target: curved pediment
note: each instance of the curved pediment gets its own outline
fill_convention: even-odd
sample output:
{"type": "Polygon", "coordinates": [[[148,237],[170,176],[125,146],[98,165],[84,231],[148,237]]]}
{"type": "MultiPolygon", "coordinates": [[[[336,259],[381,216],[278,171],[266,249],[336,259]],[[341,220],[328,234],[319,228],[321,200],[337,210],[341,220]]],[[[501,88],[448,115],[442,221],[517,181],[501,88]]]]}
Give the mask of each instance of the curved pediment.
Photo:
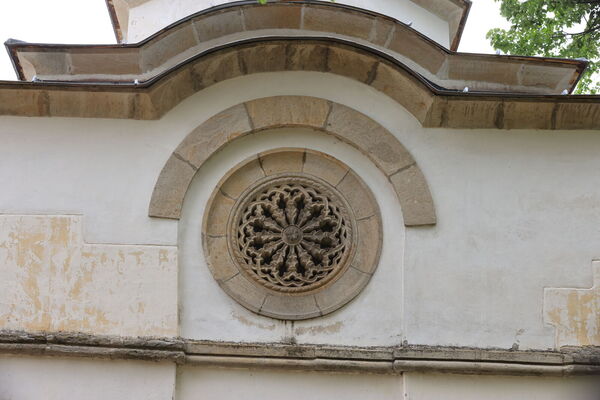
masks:
{"type": "MultiPolygon", "coordinates": [[[[379,52],[402,64],[438,88],[460,91],[467,87],[472,91],[503,93],[560,94],[573,89],[581,73],[585,68],[586,62],[574,60],[550,60],[538,58],[457,53],[446,49],[402,22],[381,14],[335,3],[317,3],[305,1],[283,1],[262,6],[254,2],[233,3],[209,9],[189,16],[137,44],[125,45],[58,45],[32,44],[9,40],[7,45],[20,79],[29,80],[83,82],[147,82],[178,67],[198,55],[246,40],[273,38],[289,39],[318,37],[344,40],[379,52]]],[[[315,62],[323,61],[323,56],[313,58],[315,62]]]]}

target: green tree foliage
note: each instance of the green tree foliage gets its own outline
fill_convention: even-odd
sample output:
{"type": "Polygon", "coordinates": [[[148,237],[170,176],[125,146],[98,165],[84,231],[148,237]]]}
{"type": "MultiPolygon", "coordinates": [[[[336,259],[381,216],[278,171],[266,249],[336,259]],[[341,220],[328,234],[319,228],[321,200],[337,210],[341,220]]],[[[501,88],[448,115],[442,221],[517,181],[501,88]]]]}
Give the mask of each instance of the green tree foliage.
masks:
{"type": "Polygon", "coordinates": [[[509,20],[512,26],[507,30],[497,28],[489,31],[487,36],[494,48],[509,54],[520,55],[531,55],[551,57],[580,58],[585,58],[591,61],[590,65],[581,80],[575,93],[589,93],[596,94],[600,93],[600,83],[597,78],[600,70],[600,0],[494,0],[501,2],[501,15],[509,20]]]}

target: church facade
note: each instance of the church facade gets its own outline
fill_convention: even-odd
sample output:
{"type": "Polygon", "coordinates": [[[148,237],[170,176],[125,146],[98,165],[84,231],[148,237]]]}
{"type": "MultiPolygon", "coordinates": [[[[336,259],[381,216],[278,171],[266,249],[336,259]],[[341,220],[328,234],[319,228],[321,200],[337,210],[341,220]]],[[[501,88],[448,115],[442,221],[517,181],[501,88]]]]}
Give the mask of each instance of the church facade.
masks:
{"type": "Polygon", "coordinates": [[[285,1],[106,0],[118,45],[34,44],[11,39],[5,43],[19,80],[0,84],[0,399],[282,399],[507,399],[594,400],[600,397],[600,142],[600,96],[571,95],[588,61],[456,53],[469,10],[468,0],[285,1]]]}

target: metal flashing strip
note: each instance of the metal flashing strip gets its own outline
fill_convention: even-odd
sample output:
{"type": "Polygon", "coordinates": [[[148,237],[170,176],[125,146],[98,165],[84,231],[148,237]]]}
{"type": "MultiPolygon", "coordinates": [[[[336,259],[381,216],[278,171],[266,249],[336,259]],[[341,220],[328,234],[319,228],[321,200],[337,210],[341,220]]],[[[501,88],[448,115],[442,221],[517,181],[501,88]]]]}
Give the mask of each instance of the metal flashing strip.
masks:
{"type": "Polygon", "coordinates": [[[600,375],[600,347],[564,348],[559,351],[527,351],[492,349],[430,346],[358,347],[269,343],[241,343],[202,341],[177,338],[100,336],[78,333],[30,333],[19,331],[0,331],[0,355],[27,356],[48,356],[157,361],[165,361],[180,364],[216,367],[262,369],[390,374],[399,374],[405,372],[427,372],[461,374],[494,375],[553,376],[600,375]]]}

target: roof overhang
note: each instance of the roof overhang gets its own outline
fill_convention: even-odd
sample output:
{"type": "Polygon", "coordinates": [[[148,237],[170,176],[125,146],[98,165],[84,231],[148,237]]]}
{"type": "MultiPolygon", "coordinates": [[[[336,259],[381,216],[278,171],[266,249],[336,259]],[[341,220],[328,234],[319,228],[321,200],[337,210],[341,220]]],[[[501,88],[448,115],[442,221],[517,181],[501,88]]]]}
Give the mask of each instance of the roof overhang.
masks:
{"type": "Polygon", "coordinates": [[[319,37],[351,41],[386,54],[441,89],[462,90],[467,87],[472,91],[503,93],[530,93],[548,95],[572,91],[586,66],[587,62],[576,60],[458,53],[448,50],[405,24],[384,15],[335,3],[316,3],[309,1],[279,2],[263,6],[253,2],[232,3],[200,12],[175,23],[143,41],[135,44],[97,45],[67,45],[33,44],[9,40],[6,45],[20,80],[82,81],[91,82],[117,82],[150,81],[201,53],[242,40],[269,38],[319,37]]]}
{"type": "Polygon", "coordinates": [[[439,88],[403,64],[383,52],[355,43],[332,38],[260,38],[235,42],[203,52],[145,82],[138,84],[43,82],[0,82],[0,115],[148,119],[157,119],[195,92],[225,80],[257,73],[288,71],[308,71],[338,75],[368,85],[393,99],[426,127],[512,129],[600,129],[600,96],[523,95],[506,93],[466,93],[439,88]]]}
{"type": "MultiPolygon", "coordinates": [[[[409,1],[428,11],[447,23],[449,28],[449,36],[450,50],[457,51],[463,31],[467,20],[471,5],[471,0],[395,0],[398,1],[409,1]]],[[[139,6],[153,0],[105,0],[108,8],[114,32],[118,43],[124,43],[128,42],[128,31],[130,10],[139,6]]],[[[221,0],[222,4],[218,7],[231,5],[256,4],[258,0],[249,0],[225,3],[226,0],[221,0]]],[[[269,0],[269,3],[285,3],[287,0],[269,0]]],[[[320,3],[327,4],[327,1],[313,1],[310,2],[316,4],[320,3]]],[[[193,11],[198,12],[203,10],[198,9],[193,11]]],[[[344,4],[343,0],[337,4],[344,4]]]]}

